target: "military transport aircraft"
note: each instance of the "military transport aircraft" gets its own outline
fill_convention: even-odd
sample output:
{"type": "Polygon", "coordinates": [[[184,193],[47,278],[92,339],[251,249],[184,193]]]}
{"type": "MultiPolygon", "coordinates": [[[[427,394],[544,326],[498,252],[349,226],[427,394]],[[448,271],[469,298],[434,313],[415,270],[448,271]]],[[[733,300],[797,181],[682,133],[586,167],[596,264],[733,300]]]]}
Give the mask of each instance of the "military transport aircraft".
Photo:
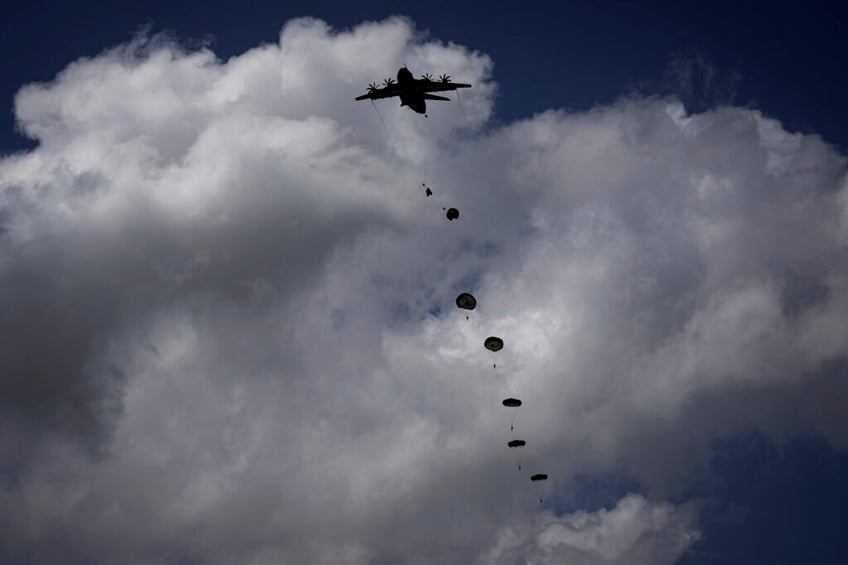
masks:
{"type": "Polygon", "coordinates": [[[461,88],[470,88],[470,84],[457,83],[451,82],[449,75],[443,75],[436,81],[428,74],[423,75],[421,79],[415,79],[410,71],[404,66],[397,71],[397,84],[389,77],[383,82],[384,86],[380,89],[376,83],[369,84],[367,93],[356,98],[357,101],[368,99],[372,100],[400,96],[401,106],[407,106],[415,112],[426,115],[426,100],[435,100],[450,101],[447,97],[433,95],[432,92],[452,91],[461,88]]]}

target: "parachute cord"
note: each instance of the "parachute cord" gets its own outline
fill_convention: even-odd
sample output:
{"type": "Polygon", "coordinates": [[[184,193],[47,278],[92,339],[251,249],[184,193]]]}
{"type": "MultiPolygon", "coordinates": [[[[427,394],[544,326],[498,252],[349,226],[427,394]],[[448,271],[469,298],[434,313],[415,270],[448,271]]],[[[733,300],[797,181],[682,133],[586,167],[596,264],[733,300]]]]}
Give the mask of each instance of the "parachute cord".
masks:
{"type": "Polygon", "coordinates": [[[523,458],[521,453],[518,452],[519,449],[523,449],[520,447],[515,447],[517,448],[512,448],[510,449],[515,450],[515,454],[514,455],[515,459],[515,463],[517,466],[517,470],[520,471],[522,470],[522,462],[523,458]]]}
{"type": "Polygon", "coordinates": [[[383,118],[373,99],[370,101],[377,114],[380,121],[382,127],[387,137],[387,141],[391,144],[391,137],[389,132],[386,126],[383,118]]]}

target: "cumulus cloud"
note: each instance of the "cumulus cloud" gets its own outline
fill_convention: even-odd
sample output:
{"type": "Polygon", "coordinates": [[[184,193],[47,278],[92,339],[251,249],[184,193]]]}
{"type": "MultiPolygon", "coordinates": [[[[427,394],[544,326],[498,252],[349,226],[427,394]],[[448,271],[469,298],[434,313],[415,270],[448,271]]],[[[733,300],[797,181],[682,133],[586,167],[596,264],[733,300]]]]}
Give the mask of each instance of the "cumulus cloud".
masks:
{"type": "Polygon", "coordinates": [[[622,498],[613,509],[601,509],[595,512],[580,511],[559,517],[548,514],[541,514],[529,523],[506,528],[500,533],[497,544],[482,556],[480,563],[519,563],[544,564],[566,563],[579,565],[625,563],[630,564],[654,564],[673,563],[689,545],[700,537],[694,526],[693,508],[677,507],[667,503],[651,503],[642,496],[630,494],[622,498]]]}
{"type": "Polygon", "coordinates": [[[848,440],[839,415],[847,391],[837,372],[848,350],[848,195],[845,158],[817,136],[794,134],[755,110],[726,107],[689,115],[675,99],[629,98],[582,113],[551,111],[498,129],[485,128],[493,110],[492,62],[483,54],[421,36],[407,20],[395,18],[339,32],[312,18],[286,23],[279,41],[221,62],[207,49],[187,50],[163,37],[143,38],[70,65],[50,83],[24,86],[15,100],[19,125],[39,146],[0,161],[0,293],[3,297],[0,414],[0,557],[10,560],[390,563],[457,563],[508,553],[511,560],[670,562],[698,537],[695,511],[664,502],[702,468],[708,439],[756,426],[777,438],[811,428],[843,448],[848,440]],[[624,468],[648,486],[653,501],[629,495],[610,510],[590,509],[561,516],[540,509],[527,477],[517,474],[506,448],[510,421],[499,401],[507,395],[525,400],[515,417],[516,432],[526,439],[525,467],[548,472],[552,501],[575,473],[624,468]],[[388,100],[375,110],[353,100],[363,87],[405,63],[415,72],[445,73],[474,84],[457,102],[439,104],[426,120],[388,100]],[[480,306],[466,318],[452,306],[457,292],[474,291],[480,306]],[[481,347],[486,335],[502,335],[507,347],[494,355],[481,347]],[[444,206],[460,208],[459,221],[444,220],[444,206]],[[436,191],[430,199],[419,191],[423,181],[436,191]]]}

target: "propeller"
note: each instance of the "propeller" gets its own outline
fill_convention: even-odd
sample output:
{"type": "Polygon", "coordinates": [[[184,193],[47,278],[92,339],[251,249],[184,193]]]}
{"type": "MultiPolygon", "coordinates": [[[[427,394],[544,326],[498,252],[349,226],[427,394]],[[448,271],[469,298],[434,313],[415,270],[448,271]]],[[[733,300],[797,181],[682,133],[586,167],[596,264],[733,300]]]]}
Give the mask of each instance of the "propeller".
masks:
{"type": "Polygon", "coordinates": [[[428,73],[426,73],[422,75],[422,79],[425,81],[430,82],[432,81],[432,75],[428,73]]]}
{"type": "Polygon", "coordinates": [[[393,84],[396,81],[390,77],[386,79],[383,82],[385,86],[389,86],[393,84]]]}
{"type": "Polygon", "coordinates": [[[444,74],[440,76],[439,79],[441,82],[446,83],[450,82],[450,76],[446,74],[444,74]]]}
{"type": "Polygon", "coordinates": [[[378,88],[378,87],[377,83],[370,83],[368,86],[368,92],[371,93],[375,92],[378,88]]]}

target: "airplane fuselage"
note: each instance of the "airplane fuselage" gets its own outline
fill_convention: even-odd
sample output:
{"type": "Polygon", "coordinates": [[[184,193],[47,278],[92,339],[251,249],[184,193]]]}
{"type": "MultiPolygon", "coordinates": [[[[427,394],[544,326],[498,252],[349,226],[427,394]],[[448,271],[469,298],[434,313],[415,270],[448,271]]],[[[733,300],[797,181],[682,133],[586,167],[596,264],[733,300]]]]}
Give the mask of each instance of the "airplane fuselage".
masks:
{"type": "Polygon", "coordinates": [[[401,106],[407,106],[414,111],[420,114],[426,114],[426,102],[423,94],[411,87],[415,84],[415,80],[411,72],[405,67],[398,69],[397,77],[397,81],[402,90],[400,96],[401,106]]]}

